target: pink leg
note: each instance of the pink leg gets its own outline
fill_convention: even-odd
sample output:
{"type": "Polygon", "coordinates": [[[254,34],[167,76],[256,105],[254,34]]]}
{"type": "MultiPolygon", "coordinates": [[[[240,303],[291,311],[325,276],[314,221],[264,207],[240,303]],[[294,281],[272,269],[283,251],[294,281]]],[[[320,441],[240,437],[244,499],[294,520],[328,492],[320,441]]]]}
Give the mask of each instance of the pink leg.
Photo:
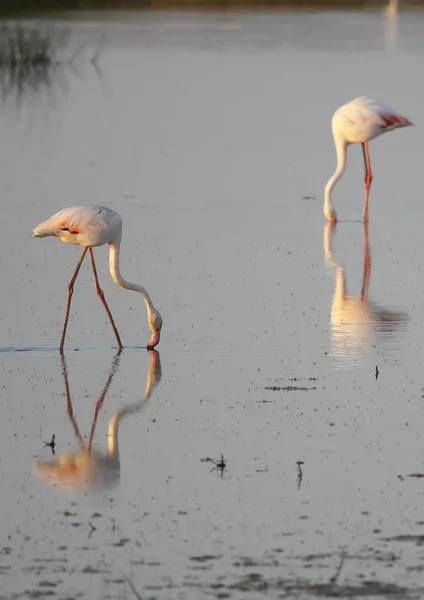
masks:
{"type": "Polygon", "coordinates": [[[88,249],[87,247],[84,247],[82,251],[81,255],[73,275],[68,285],[68,292],[64,323],[61,340],[60,347],[60,353],[63,354],[64,343],[65,339],[68,321],[70,309],[71,301],[74,289],[74,283],[76,279],[85,256],[88,249]]]}
{"type": "Polygon", "coordinates": [[[365,185],[365,198],[364,205],[363,218],[364,222],[368,222],[368,204],[369,192],[371,184],[373,177],[371,169],[370,160],[369,156],[368,143],[366,142],[362,144],[363,150],[364,159],[365,167],[365,179],[364,177],[365,185]]]}
{"type": "Polygon", "coordinates": [[[119,350],[122,350],[123,346],[117,329],[113,319],[112,315],[105,299],[104,294],[100,287],[95,264],[94,258],[94,254],[91,246],[89,249],[95,281],[96,291],[102,302],[108,316],[117,340],[119,350]]]}

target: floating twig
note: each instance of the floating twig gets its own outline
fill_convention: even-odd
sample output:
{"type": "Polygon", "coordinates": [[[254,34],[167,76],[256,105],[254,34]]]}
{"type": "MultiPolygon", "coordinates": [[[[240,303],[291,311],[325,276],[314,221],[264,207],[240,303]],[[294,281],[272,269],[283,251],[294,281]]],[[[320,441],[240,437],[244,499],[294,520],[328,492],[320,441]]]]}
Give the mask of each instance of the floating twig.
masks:
{"type": "Polygon", "coordinates": [[[342,552],[340,557],[340,561],[335,573],[330,579],[329,582],[331,585],[335,585],[341,573],[344,564],[345,556],[344,552],[342,552]]]}
{"type": "Polygon", "coordinates": [[[217,461],[213,459],[208,457],[200,460],[202,461],[200,462],[212,462],[214,465],[210,472],[214,471],[215,470],[220,470],[221,472],[221,478],[223,475],[223,473],[226,468],[226,462],[227,462],[224,458],[222,452],[221,455],[221,460],[217,461]]]}
{"type": "Polygon", "coordinates": [[[128,584],[131,590],[135,596],[138,600],[143,600],[142,598],[137,591],[135,587],[128,577],[124,575],[124,579],[128,584]]]}
{"type": "Polygon", "coordinates": [[[97,526],[96,528],[90,521],[88,523],[90,527],[90,531],[88,536],[89,538],[90,539],[93,533],[93,532],[97,530],[97,526]]]}
{"type": "Polygon", "coordinates": [[[297,486],[299,491],[301,484],[303,478],[303,474],[301,465],[305,464],[304,463],[303,461],[298,461],[296,462],[297,468],[297,486]]]}
{"type": "Polygon", "coordinates": [[[56,447],[55,438],[55,434],[53,434],[50,442],[42,442],[44,443],[44,447],[50,447],[54,456],[55,453],[55,445],[56,447]]]}

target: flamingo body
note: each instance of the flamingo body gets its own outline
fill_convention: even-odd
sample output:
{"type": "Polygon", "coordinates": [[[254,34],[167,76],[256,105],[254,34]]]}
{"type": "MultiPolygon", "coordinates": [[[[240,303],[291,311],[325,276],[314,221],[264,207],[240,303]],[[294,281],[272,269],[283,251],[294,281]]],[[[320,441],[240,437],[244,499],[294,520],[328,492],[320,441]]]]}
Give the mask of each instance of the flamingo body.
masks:
{"type": "Polygon", "coordinates": [[[118,213],[111,209],[97,205],[91,205],[89,206],[77,206],[64,209],[60,211],[34,229],[32,237],[41,237],[54,236],[66,243],[86,247],[96,247],[112,242],[122,235],[122,218],[118,213]]]}
{"type": "Polygon", "coordinates": [[[328,220],[336,222],[336,214],[331,205],[331,193],[334,186],[343,174],[346,167],[347,153],[347,148],[350,144],[361,143],[363,148],[365,167],[365,190],[364,221],[368,221],[368,198],[372,177],[368,147],[368,142],[384,133],[395,129],[413,125],[408,119],[397,113],[384,103],[363,96],[355,99],[337,109],[332,118],[332,129],[337,155],[337,169],[327,183],[325,190],[324,207],[324,213],[328,220]]]}
{"type": "Polygon", "coordinates": [[[389,107],[385,104],[363,96],[355,99],[337,109],[332,118],[332,125],[333,135],[338,135],[343,136],[347,144],[367,142],[388,131],[398,128],[407,126],[412,124],[408,119],[396,113],[389,107]]]}
{"type": "Polygon", "coordinates": [[[98,205],[70,207],[60,211],[33,229],[32,238],[53,236],[68,244],[82,246],[83,248],[81,256],[68,286],[68,295],[60,349],[62,353],[65,338],[74,283],[87,250],[89,251],[92,264],[96,290],[105,308],[115,334],[120,350],[122,345],[116,326],[99,284],[92,248],[107,244],[109,245],[109,265],[111,275],[116,284],[127,289],[138,292],[143,296],[147,309],[147,320],[152,333],[147,349],[152,349],[159,343],[162,324],[162,318],[159,312],[154,306],[145,288],[125,281],[121,275],[119,268],[119,256],[122,233],[122,217],[112,209],[98,205]]]}

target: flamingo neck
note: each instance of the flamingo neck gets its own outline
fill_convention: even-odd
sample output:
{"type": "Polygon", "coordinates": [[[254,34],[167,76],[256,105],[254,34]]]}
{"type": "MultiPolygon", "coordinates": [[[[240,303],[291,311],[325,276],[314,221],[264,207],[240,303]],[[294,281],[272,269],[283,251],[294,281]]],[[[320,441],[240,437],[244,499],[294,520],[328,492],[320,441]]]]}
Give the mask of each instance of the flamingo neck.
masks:
{"type": "Polygon", "coordinates": [[[324,196],[324,213],[327,219],[331,219],[333,212],[331,205],[331,193],[334,186],[344,173],[347,162],[347,143],[345,139],[339,135],[335,134],[334,137],[337,159],[337,165],[335,171],[326,184],[324,196]]]}
{"type": "Polygon", "coordinates": [[[146,289],[141,286],[125,281],[120,273],[119,264],[120,246],[121,240],[120,238],[115,242],[111,242],[109,248],[109,261],[110,273],[115,283],[123,288],[137,292],[143,296],[149,316],[154,310],[154,306],[146,289]]]}

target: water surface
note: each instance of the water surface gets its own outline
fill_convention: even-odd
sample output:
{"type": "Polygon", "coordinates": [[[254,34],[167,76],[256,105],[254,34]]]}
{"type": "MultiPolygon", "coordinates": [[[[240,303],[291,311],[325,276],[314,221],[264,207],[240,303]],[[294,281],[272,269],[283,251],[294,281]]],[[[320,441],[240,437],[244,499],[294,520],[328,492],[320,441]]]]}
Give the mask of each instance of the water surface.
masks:
{"type": "Polygon", "coordinates": [[[1,420],[2,544],[0,597],[133,598],[132,584],[142,598],[259,597],[264,590],[271,597],[421,597],[424,527],[422,511],[422,451],[423,387],[420,357],[424,326],[421,271],[423,253],[420,124],[424,87],[419,73],[424,51],[421,14],[406,14],[389,23],[383,13],[328,13],[293,14],[149,14],[56,22],[72,31],[71,49],[84,45],[72,68],[58,68],[48,86],[19,97],[10,92],[0,111],[0,183],[3,201],[3,229],[0,264],[4,304],[0,321],[3,402],[1,420]],[[96,250],[99,276],[126,349],[116,357],[115,339],[95,292],[88,261],[76,285],[64,364],[58,350],[68,280],[78,259],[78,250],[52,239],[29,240],[32,228],[62,207],[98,202],[118,210],[125,220],[121,268],[125,278],[146,286],[165,319],[159,355],[143,350],[149,336],[142,299],[115,286],[108,273],[106,247],[96,250]],[[371,221],[366,232],[362,224],[363,168],[360,148],[349,149],[349,168],[333,194],[340,222],[331,230],[322,216],[323,188],[336,163],[330,129],[331,113],[343,102],[364,93],[382,99],[411,119],[417,126],[382,137],[370,145],[374,177],[370,200],[371,221]],[[221,471],[205,458],[222,459],[227,463],[221,471]],[[44,443],[56,436],[55,455],[44,443]],[[96,65],[89,61],[102,43],[96,65]]]}

